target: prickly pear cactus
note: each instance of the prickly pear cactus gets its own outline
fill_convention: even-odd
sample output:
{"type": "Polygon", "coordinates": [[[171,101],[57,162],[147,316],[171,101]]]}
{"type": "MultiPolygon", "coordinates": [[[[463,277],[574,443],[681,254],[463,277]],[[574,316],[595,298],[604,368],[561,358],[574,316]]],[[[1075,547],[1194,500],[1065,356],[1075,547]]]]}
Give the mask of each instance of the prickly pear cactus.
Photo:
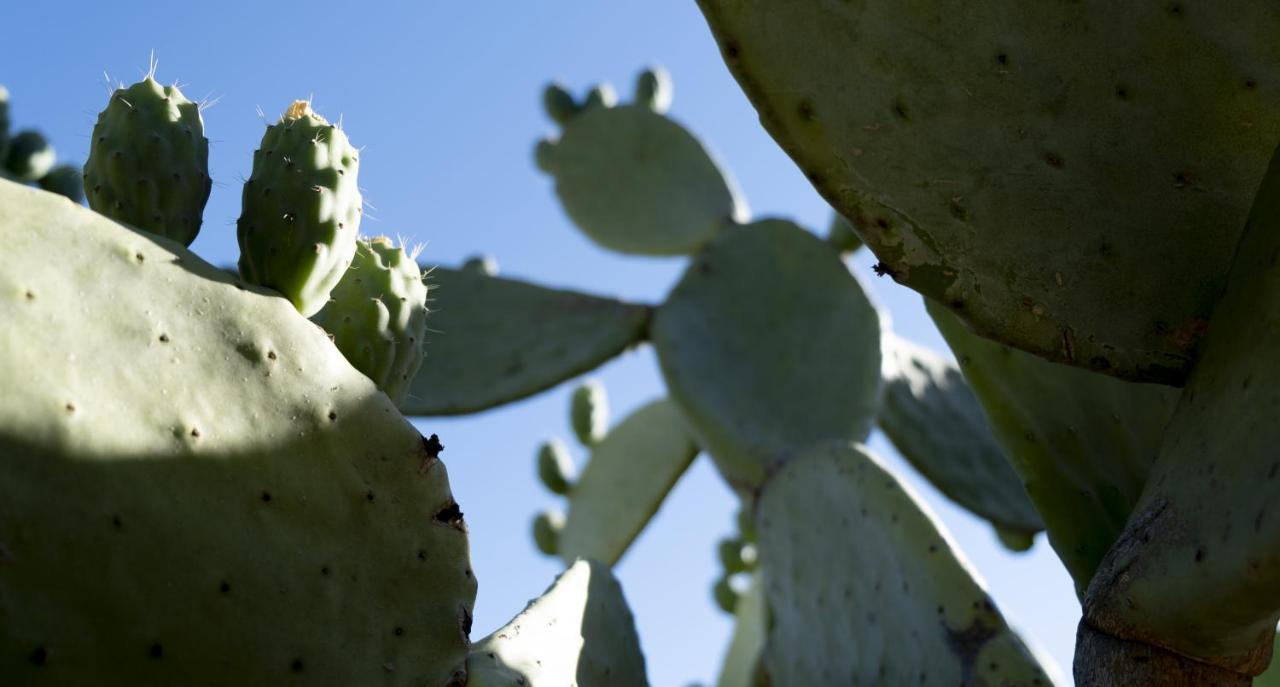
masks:
{"type": "Polygon", "coordinates": [[[780,3],[763,0],[698,0],[726,62],[757,109],[763,124],[822,194],[856,229],[893,278],[954,310],[977,333],[1050,359],[1140,381],[1182,383],[1223,281],[1253,194],[1280,133],[1280,6],[1273,2],[1044,3],[998,0],[905,3],[894,0],[780,3]]]}
{"type": "Polygon", "coordinates": [[[162,86],[149,73],[142,81],[113,91],[107,106],[99,115],[92,134],[89,156],[84,165],[83,185],[90,207],[112,219],[190,245],[200,230],[203,213],[212,185],[208,170],[208,145],[199,106],[185,97],[176,85],[162,86]]]}
{"type": "Polygon", "coordinates": [[[1125,525],[1143,488],[1179,396],[1179,390],[1161,385],[1132,383],[1054,363],[976,336],[953,314],[934,302],[926,302],[927,310],[959,360],[960,368],[981,404],[987,420],[1044,521],[1049,542],[1083,593],[1097,566],[1125,525]]]}
{"type": "Polygon", "coordinates": [[[735,486],[759,486],[769,466],[787,449],[829,439],[863,440],[869,432],[878,408],[881,376],[879,316],[858,283],[833,250],[811,234],[784,220],[763,220],[728,231],[697,256],[654,318],[650,333],[671,395],[686,415],[701,445],[713,456],[722,474],[735,486]]]}
{"type": "Polygon", "coordinates": [[[603,385],[597,380],[591,379],[582,383],[572,394],[570,414],[571,425],[576,436],[583,445],[589,447],[599,442],[607,432],[609,409],[607,396],[603,385]]]}
{"type": "Polygon", "coordinates": [[[907,461],[952,500],[992,523],[1010,543],[1023,541],[1045,528],[1021,481],[989,427],[981,407],[957,366],[925,348],[888,332],[883,340],[885,389],[878,424],[907,461]]]}
{"type": "Polygon", "coordinates": [[[334,342],[350,363],[371,379],[399,406],[404,406],[414,376],[422,364],[427,330],[427,287],[415,259],[416,251],[410,254],[386,237],[358,240],[355,254],[345,275],[331,294],[330,302],[312,319],[333,336],[334,342]]]}
{"type": "Polygon", "coordinates": [[[255,155],[252,174],[244,184],[242,212],[236,227],[241,254],[239,265],[242,276],[251,283],[271,287],[289,299],[303,316],[311,317],[324,306],[354,257],[362,210],[362,197],[358,188],[359,155],[343,131],[313,111],[308,101],[294,101],[277,123],[269,126],[255,155]]]}
{"type": "Polygon", "coordinates": [[[1280,266],[1280,154],[1279,150],[1254,203],[1227,285],[1200,358],[1173,417],[1149,479],[1124,532],[1103,563],[1085,598],[1086,620],[1094,627],[1122,639],[1147,643],[1251,676],[1266,666],[1280,609],[1280,519],[1274,511],[1280,499],[1280,462],[1275,458],[1280,433],[1275,414],[1280,398],[1280,266]]]}
{"type": "Polygon", "coordinates": [[[543,100],[550,117],[564,127],[560,139],[540,141],[535,152],[539,166],[555,178],[557,193],[567,214],[589,238],[606,248],[631,254],[670,255],[691,253],[732,223],[746,221],[747,211],[732,181],[700,142],[685,129],[662,114],[670,103],[670,80],[655,70],[647,70],[637,80],[635,104],[614,107],[606,91],[594,91],[585,104],[572,106],[572,97],[560,87],[549,87],[543,100]]]}
{"type": "Polygon", "coordinates": [[[36,182],[50,171],[56,162],[56,152],[44,135],[34,130],[24,130],[19,132],[10,139],[4,162],[5,171],[14,179],[25,182],[36,182]]]}
{"type": "Polygon", "coordinates": [[[70,165],[58,165],[37,181],[37,185],[44,190],[64,196],[78,204],[84,202],[83,174],[80,168],[70,165]]]}
{"type": "Polygon", "coordinates": [[[565,444],[558,439],[553,438],[543,443],[539,448],[536,455],[536,469],[539,479],[546,488],[554,494],[563,495],[569,494],[576,479],[576,468],[565,444]]]}
{"type": "Polygon", "coordinates": [[[551,587],[506,625],[475,644],[468,659],[469,687],[562,687],[569,684],[584,687],[643,687],[647,685],[645,666],[633,620],[620,586],[605,565],[591,561],[577,561],[558,577],[551,587]]]}
{"type": "Polygon", "coordinates": [[[465,522],[451,494],[438,440],[424,440],[369,380],[346,362],[324,333],[279,299],[207,264],[175,242],[142,234],[46,192],[0,180],[0,239],[5,247],[0,287],[0,377],[7,381],[0,403],[0,624],[0,672],[9,683],[29,685],[280,684],[295,680],[344,684],[443,684],[462,680],[476,583],[470,568],[465,522]]]}
{"type": "MultiPolygon", "coordinates": [[[[9,102],[10,98],[9,91],[2,85],[0,85],[0,169],[3,169],[3,162],[7,156],[7,149],[11,136],[10,107],[9,102]]],[[[0,174],[4,174],[1,170],[0,174]]]]}
{"type": "Polygon", "coordinates": [[[763,587],[770,619],[764,653],[765,669],[773,685],[902,685],[927,684],[1020,687],[1054,684],[1052,667],[1043,668],[1006,622],[930,513],[862,447],[844,443],[830,443],[806,449],[786,462],[764,486],[755,511],[763,587]]]}
{"type": "Polygon", "coordinates": [[[716,685],[720,687],[756,687],[760,682],[760,657],[767,633],[767,612],[760,575],[754,574],[746,591],[738,598],[734,611],[735,620],[730,642],[725,655],[716,685]]]}

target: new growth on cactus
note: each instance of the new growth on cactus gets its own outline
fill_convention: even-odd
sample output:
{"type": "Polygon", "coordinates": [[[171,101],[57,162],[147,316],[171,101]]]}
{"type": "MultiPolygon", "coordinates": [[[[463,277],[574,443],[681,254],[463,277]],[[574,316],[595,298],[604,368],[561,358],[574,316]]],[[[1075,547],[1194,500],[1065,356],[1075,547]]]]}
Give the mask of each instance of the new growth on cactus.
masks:
{"type": "Polygon", "coordinates": [[[33,129],[26,129],[15,133],[11,131],[10,94],[4,86],[0,84],[0,178],[26,183],[32,183],[45,190],[65,196],[75,203],[82,203],[84,199],[80,170],[74,165],[56,165],[56,151],[42,133],[33,129]]]}

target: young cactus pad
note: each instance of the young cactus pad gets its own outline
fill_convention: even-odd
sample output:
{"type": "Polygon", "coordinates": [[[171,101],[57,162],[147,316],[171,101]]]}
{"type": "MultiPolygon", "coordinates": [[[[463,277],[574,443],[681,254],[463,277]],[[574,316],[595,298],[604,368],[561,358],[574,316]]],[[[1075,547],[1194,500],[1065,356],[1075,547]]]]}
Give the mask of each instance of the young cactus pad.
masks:
{"type": "Polygon", "coordinates": [[[0,240],[5,246],[0,279],[0,379],[7,380],[0,404],[0,672],[7,684],[88,685],[285,684],[294,680],[340,684],[444,684],[464,666],[476,581],[470,568],[466,529],[435,442],[424,440],[370,381],[349,365],[324,333],[275,296],[244,284],[167,239],[144,235],[52,194],[0,180],[0,240]]]}
{"type": "Polygon", "coordinates": [[[555,178],[556,191],[567,214],[588,237],[605,248],[631,254],[668,255],[692,253],[727,226],[745,220],[747,212],[734,184],[695,136],[651,107],[654,102],[616,107],[598,106],[585,108],[566,121],[560,140],[540,143],[537,152],[539,164],[555,178]]]}
{"type": "Polygon", "coordinates": [[[641,340],[649,320],[649,308],[615,300],[542,287],[515,280],[489,276],[473,270],[459,270],[436,267],[430,275],[433,303],[431,328],[434,333],[429,354],[416,377],[403,412],[413,415],[450,415],[474,412],[529,396],[595,368],[641,340]]]}
{"type": "Polygon", "coordinates": [[[1123,535],[1104,562],[1086,597],[1086,618],[1095,626],[1117,637],[1145,642],[1251,674],[1265,667],[1280,608],[1280,461],[1277,457],[1280,433],[1275,413],[1280,401],[1280,274],[1280,150],[1254,203],[1228,282],[1201,355],[1178,406],[1142,496],[1123,535]]]}
{"type": "Polygon", "coordinates": [[[671,395],[685,413],[702,447],[710,452],[722,474],[735,486],[758,486],[764,479],[766,469],[781,452],[827,439],[863,440],[869,433],[880,403],[881,362],[879,317],[856,279],[826,243],[786,220],[764,220],[727,231],[696,257],[655,317],[650,333],[671,395]]]}
{"type": "Polygon", "coordinates": [[[249,282],[275,289],[291,301],[302,315],[310,318],[324,306],[353,259],[362,211],[362,198],[357,185],[359,157],[343,131],[313,111],[308,101],[294,101],[277,123],[269,126],[254,157],[252,173],[243,188],[242,213],[236,225],[241,254],[239,265],[241,275],[249,282]]]}
{"type": "Polygon", "coordinates": [[[571,425],[576,436],[583,445],[589,447],[599,442],[604,436],[608,425],[609,411],[607,395],[603,384],[594,379],[589,379],[576,388],[571,397],[570,415],[571,425]]]}
{"type": "Polygon", "coordinates": [[[560,575],[549,589],[506,625],[475,644],[467,661],[470,687],[646,687],[645,666],[632,616],[619,584],[605,565],[592,561],[579,560],[560,575]]]}
{"type": "Polygon", "coordinates": [[[346,273],[332,293],[329,303],[312,319],[333,336],[336,346],[355,367],[375,382],[398,406],[402,406],[407,398],[412,380],[422,363],[427,326],[427,287],[413,255],[408,254],[384,236],[367,240],[358,240],[356,252],[346,273]]]}
{"type": "Polygon", "coordinates": [[[1025,538],[1043,529],[1043,524],[1021,481],[989,427],[981,406],[956,365],[929,350],[887,332],[884,338],[884,366],[885,390],[878,423],[902,455],[936,487],[954,501],[1000,528],[1010,537],[1020,533],[1025,538]]]}
{"type": "Polygon", "coordinates": [[[1131,383],[1044,360],[975,335],[954,314],[934,302],[926,301],[926,308],[957,357],[966,379],[980,402],[991,427],[1046,525],[1049,541],[1082,593],[1098,564],[1125,525],[1140,494],[1180,394],[1178,389],[1159,385],[1131,383]]]}
{"type": "Polygon", "coordinates": [[[11,138],[3,162],[4,171],[14,179],[26,182],[36,182],[50,171],[56,163],[56,152],[43,134],[33,130],[23,130],[11,138]]]}
{"type": "Polygon", "coordinates": [[[679,410],[670,401],[663,399],[644,405],[615,426],[592,451],[591,457],[569,496],[568,518],[559,542],[559,555],[568,563],[579,557],[597,560],[609,565],[615,564],[657,511],[666,496],[697,455],[698,449],[679,410]]]}
{"type": "Polygon", "coordinates": [[[208,145],[199,106],[186,98],[176,86],[162,86],[150,74],[141,81],[113,92],[106,108],[98,115],[83,172],[83,184],[90,208],[117,221],[190,245],[200,230],[203,213],[212,185],[208,170],[208,145]]]}
{"type": "Polygon", "coordinates": [[[923,4],[880,0],[841,3],[699,0],[726,62],[758,111],[763,124],[827,200],[849,219],[896,280],[950,307],[978,333],[1048,358],[1140,381],[1183,382],[1225,276],[1252,198],[1280,133],[1280,66],[1276,51],[1280,2],[1026,2],[1022,0],[940,0],[923,4]]]}
{"type": "Polygon", "coordinates": [[[1010,628],[929,511],[861,446],[832,442],[801,451],[768,480],[759,499],[756,514],[763,586],[771,618],[765,652],[766,671],[776,687],[819,685],[967,685],[987,687],[1029,687],[1055,684],[1010,628]]]}

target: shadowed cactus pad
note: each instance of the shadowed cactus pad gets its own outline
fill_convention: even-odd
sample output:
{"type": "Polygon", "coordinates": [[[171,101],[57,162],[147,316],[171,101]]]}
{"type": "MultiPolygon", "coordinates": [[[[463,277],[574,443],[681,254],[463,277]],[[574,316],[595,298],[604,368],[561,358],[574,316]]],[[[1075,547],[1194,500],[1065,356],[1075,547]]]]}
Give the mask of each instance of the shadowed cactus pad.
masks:
{"type": "Polygon", "coordinates": [[[331,295],[331,301],[312,319],[333,336],[335,343],[352,365],[372,379],[398,406],[405,403],[412,380],[423,360],[427,313],[426,303],[428,290],[414,257],[384,236],[367,240],[359,240],[351,265],[331,295]]]}
{"type": "Polygon", "coordinates": [[[273,288],[289,299],[303,316],[312,316],[324,306],[352,260],[362,213],[362,198],[357,185],[359,157],[343,131],[314,112],[307,101],[295,101],[276,124],[269,126],[255,155],[252,174],[244,185],[241,215],[236,226],[241,255],[239,265],[242,276],[251,283],[273,288]]]}
{"type": "Polygon", "coordinates": [[[578,560],[558,577],[551,587],[506,625],[475,644],[467,661],[470,687],[646,687],[645,665],[633,619],[619,584],[604,564],[578,560]]]}
{"type": "Polygon", "coordinates": [[[770,616],[765,652],[765,668],[774,686],[845,685],[971,685],[975,687],[1029,687],[1053,685],[1053,681],[1005,622],[983,588],[927,510],[863,447],[831,442],[802,451],[768,479],[758,501],[756,515],[764,593],[770,616]]]}
{"type": "Polygon", "coordinates": [[[884,340],[885,393],[878,423],[902,455],[936,487],[954,501],[1000,528],[1008,536],[1010,549],[1019,544],[1017,535],[1026,540],[1044,527],[1021,481],[989,427],[981,406],[956,365],[927,349],[888,333],[884,340]]]}
{"type": "Polygon", "coordinates": [[[200,230],[203,212],[212,184],[208,171],[208,147],[199,106],[186,98],[176,86],[162,86],[150,74],[140,82],[113,92],[107,106],[99,115],[92,134],[89,156],[84,165],[83,184],[90,208],[117,221],[190,245],[200,230]]]}
{"type": "Polygon", "coordinates": [[[766,0],[699,0],[726,62],[758,111],[765,126],[829,202],[850,220],[893,278],[953,309],[977,332],[1037,355],[1135,380],[1182,383],[1224,278],[1248,208],[1280,131],[1280,4],[1272,2],[1029,2],[998,0],[907,3],[891,0],[777,3],[766,0]]]}
{"type": "Polygon", "coordinates": [[[0,378],[7,381],[0,402],[0,671],[8,683],[25,685],[284,684],[294,680],[340,684],[445,684],[464,664],[476,581],[470,569],[465,522],[453,498],[437,441],[424,440],[370,381],[350,366],[322,332],[275,295],[245,285],[169,240],[136,232],[52,194],[0,181],[0,321],[0,378]]]}
{"type": "Polygon", "coordinates": [[[516,280],[488,276],[473,270],[458,270],[437,267],[430,272],[433,306],[430,328],[433,332],[428,355],[414,381],[404,413],[418,415],[447,415],[473,412],[523,398],[595,368],[642,339],[649,317],[649,308],[616,300],[543,287],[516,280]]]}
{"type": "MultiPolygon", "coordinates": [[[[642,72],[636,94],[646,100],[637,104],[614,107],[605,100],[592,107],[590,102],[563,122],[563,133],[558,141],[543,140],[535,151],[539,166],[555,178],[556,191],[567,214],[586,235],[601,246],[625,253],[652,255],[691,254],[726,226],[745,220],[747,212],[733,183],[694,135],[661,114],[663,104],[670,104],[670,86],[655,72],[642,72]]],[[[558,120],[560,109],[550,111],[558,120]]]]}
{"type": "Polygon", "coordinates": [[[736,486],[758,486],[764,479],[766,468],[784,452],[825,439],[863,440],[870,431],[879,403],[881,364],[879,316],[860,286],[837,255],[823,241],[785,220],[764,220],[727,231],[696,257],[655,317],[650,333],[671,395],[685,413],[701,445],[713,456],[722,474],[736,486]]]}
{"type": "Polygon", "coordinates": [[[15,179],[26,182],[36,182],[50,171],[56,162],[56,153],[53,147],[41,133],[33,130],[24,130],[11,137],[3,162],[4,170],[15,179]]]}

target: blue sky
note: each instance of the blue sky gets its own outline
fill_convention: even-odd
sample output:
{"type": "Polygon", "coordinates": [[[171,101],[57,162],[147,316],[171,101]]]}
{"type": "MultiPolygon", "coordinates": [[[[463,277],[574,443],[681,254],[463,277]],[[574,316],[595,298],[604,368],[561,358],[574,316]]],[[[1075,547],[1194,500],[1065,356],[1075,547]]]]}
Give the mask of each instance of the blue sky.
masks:
{"type": "MultiPolygon", "coordinates": [[[[188,97],[216,101],[204,114],[215,184],[195,251],[211,262],[231,265],[237,258],[234,229],[243,181],[264,127],[258,108],[273,120],[292,99],[311,97],[318,112],[342,120],[354,144],[362,147],[361,182],[368,205],[363,230],[426,243],[423,261],[452,265],[477,252],[493,255],[506,275],[651,303],[660,302],[683,268],[683,259],[626,258],[597,248],[572,227],[556,202],[550,183],[532,164],[534,140],[555,131],[540,111],[540,89],[551,78],[580,92],[596,81],[610,81],[627,94],[636,71],[648,64],[663,64],[674,77],[675,99],[670,115],[699,135],[736,178],[755,217],[784,216],[811,228],[824,229],[830,210],[760,127],[754,112],[728,73],[693,0],[574,2],[548,0],[534,3],[384,2],[362,7],[340,2],[280,3],[22,3],[5,9],[8,34],[0,46],[0,80],[11,92],[14,126],[42,128],[66,161],[84,161],[93,121],[109,94],[103,74],[129,83],[145,73],[151,51],[159,58],[158,79],[179,82],[188,97]]],[[[528,531],[532,516],[555,501],[535,480],[534,449],[547,436],[570,438],[567,411],[570,383],[533,399],[463,419],[423,419],[416,424],[443,437],[453,488],[471,526],[473,563],[481,584],[474,623],[477,638],[503,623],[549,583],[560,567],[534,550],[528,531]]],[[[736,504],[705,459],[700,459],[617,569],[638,621],[654,686],[714,681],[731,626],[713,605],[708,591],[716,576],[715,540],[731,532],[736,504]]],[[[986,525],[959,511],[903,466],[902,473],[934,507],[1014,625],[1050,652],[1068,674],[1079,611],[1069,579],[1042,538],[1028,555],[1005,554],[986,525]]],[[[864,250],[853,268],[879,306],[890,310],[895,331],[913,340],[946,350],[914,293],[872,273],[864,250]]],[[[652,351],[642,347],[595,372],[608,388],[615,418],[664,392],[652,351]]],[[[901,468],[891,448],[877,435],[871,447],[901,468]]]]}

